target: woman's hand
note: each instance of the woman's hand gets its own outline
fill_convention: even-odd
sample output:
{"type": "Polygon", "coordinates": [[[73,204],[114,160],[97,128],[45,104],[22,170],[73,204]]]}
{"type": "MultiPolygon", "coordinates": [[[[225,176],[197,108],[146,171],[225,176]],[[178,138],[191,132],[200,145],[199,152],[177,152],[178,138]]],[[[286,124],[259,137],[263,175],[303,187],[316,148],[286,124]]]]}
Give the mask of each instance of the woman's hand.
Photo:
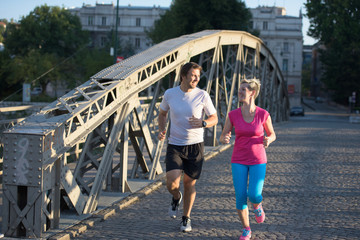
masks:
{"type": "Polygon", "coordinates": [[[226,144],[230,143],[231,135],[231,131],[229,131],[229,132],[224,135],[225,136],[221,135],[220,138],[220,142],[224,144],[226,144]]]}
{"type": "Polygon", "coordinates": [[[270,143],[270,141],[269,137],[265,136],[264,136],[263,140],[263,144],[266,149],[269,145],[270,143]]]}

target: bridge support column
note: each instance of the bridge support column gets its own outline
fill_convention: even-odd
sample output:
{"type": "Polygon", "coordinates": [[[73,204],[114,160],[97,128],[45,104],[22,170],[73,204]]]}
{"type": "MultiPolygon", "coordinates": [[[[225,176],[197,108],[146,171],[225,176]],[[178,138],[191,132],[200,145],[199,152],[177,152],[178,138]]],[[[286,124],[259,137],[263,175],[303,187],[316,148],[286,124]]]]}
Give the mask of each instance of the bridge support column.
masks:
{"type": "Polygon", "coordinates": [[[4,150],[5,148],[3,165],[4,169],[3,184],[3,231],[7,237],[27,237],[36,238],[41,237],[43,233],[51,228],[58,228],[60,215],[60,209],[59,205],[60,201],[60,174],[59,169],[55,167],[55,163],[44,165],[44,151],[47,147],[45,143],[46,136],[33,135],[27,134],[13,134],[9,133],[5,135],[4,150]]]}

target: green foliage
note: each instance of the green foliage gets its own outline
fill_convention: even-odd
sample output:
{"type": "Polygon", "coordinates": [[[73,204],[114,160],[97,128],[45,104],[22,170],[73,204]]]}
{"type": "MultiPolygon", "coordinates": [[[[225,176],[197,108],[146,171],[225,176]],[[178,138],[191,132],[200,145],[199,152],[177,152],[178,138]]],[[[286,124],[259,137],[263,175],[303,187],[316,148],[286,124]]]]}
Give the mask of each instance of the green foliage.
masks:
{"type": "Polygon", "coordinates": [[[209,29],[240,30],[248,31],[250,27],[251,12],[245,6],[244,2],[233,0],[225,0],[221,1],[217,0],[201,0],[197,1],[185,0],[174,0],[170,8],[160,19],[155,22],[154,27],[150,31],[146,32],[155,44],[168,39],[178,37],[182,35],[189,34],[209,29]]]}
{"type": "Polygon", "coordinates": [[[309,62],[308,64],[304,64],[302,68],[302,93],[305,94],[309,91],[310,91],[311,87],[311,65],[309,62]]]}
{"type": "Polygon", "coordinates": [[[77,56],[75,60],[76,60],[78,68],[77,72],[78,71],[80,70],[81,75],[83,78],[82,82],[89,80],[89,78],[98,72],[107,67],[113,64],[113,57],[109,55],[109,50],[107,49],[92,48],[87,51],[83,52],[77,56]]]}
{"type": "Polygon", "coordinates": [[[360,1],[356,0],[334,0],[330,1],[312,0],[308,0],[305,4],[307,11],[307,15],[310,21],[310,27],[308,31],[308,35],[320,40],[327,50],[321,51],[321,60],[324,66],[324,72],[322,79],[328,89],[334,93],[333,97],[335,101],[346,104],[350,95],[354,91],[360,92],[360,41],[360,1]]]}
{"type": "MultiPolygon", "coordinates": [[[[55,54],[43,53],[37,50],[30,50],[26,56],[15,56],[12,60],[7,62],[5,68],[8,72],[7,76],[6,81],[9,85],[13,85],[19,82],[24,83],[31,83],[38,77],[45,73],[54,66],[55,66],[58,60],[55,54]]],[[[43,85],[43,89],[45,89],[46,84],[51,81],[58,78],[59,72],[55,69],[38,80],[37,84],[43,85]]]]}
{"type": "Polygon", "coordinates": [[[22,18],[19,25],[15,24],[9,24],[9,28],[7,30],[7,35],[5,43],[11,54],[25,56],[32,50],[38,50],[45,53],[55,54],[59,56],[68,56],[75,52],[79,48],[83,45],[88,42],[88,34],[81,30],[81,24],[79,18],[73,15],[68,11],[59,7],[52,7],[45,5],[37,7],[27,16],[22,18]]]}

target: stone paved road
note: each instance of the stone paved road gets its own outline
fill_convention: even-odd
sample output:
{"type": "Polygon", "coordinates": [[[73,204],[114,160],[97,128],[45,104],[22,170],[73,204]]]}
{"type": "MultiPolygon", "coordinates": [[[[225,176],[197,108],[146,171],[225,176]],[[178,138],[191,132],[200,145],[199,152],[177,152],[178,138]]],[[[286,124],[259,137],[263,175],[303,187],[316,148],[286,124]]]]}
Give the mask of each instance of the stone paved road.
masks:
{"type": "MultiPolygon", "coordinates": [[[[346,120],[338,118],[331,119],[327,116],[322,120],[313,120],[305,118],[299,118],[276,126],[277,140],[267,149],[269,161],[263,194],[264,198],[264,206],[267,218],[263,224],[256,224],[254,217],[250,218],[253,232],[253,239],[313,239],[360,239],[360,124],[349,124],[346,120]]],[[[197,185],[197,197],[192,214],[193,229],[191,233],[179,233],[180,218],[174,220],[167,217],[167,211],[170,200],[170,196],[167,192],[164,185],[138,202],[120,211],[105,221],[98,222],[74,239],[187,239],[238,239],[241,227],[235,209],[235,201],[230,168],[230,160],[232,148],[205,162],[203,174],[197,185]]]]}

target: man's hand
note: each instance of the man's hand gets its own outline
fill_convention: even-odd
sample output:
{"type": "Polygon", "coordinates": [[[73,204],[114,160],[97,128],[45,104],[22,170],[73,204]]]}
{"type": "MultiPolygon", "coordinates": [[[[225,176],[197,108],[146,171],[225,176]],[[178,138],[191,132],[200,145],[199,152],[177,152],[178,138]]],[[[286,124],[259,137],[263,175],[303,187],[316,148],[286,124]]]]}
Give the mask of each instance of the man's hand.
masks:
{"type": "Polygon", "coordinates": [[[158,136],[158,140],[163,141],[166,137],[166,130],[159,132],[158,136]]]}
{"type": "Polygon", "coordinates": [[[192,128],[202,128],[202,119],[194,117],[195,116],[193,116],[189,118],[189,124],[190,124],[192,128]]]}

